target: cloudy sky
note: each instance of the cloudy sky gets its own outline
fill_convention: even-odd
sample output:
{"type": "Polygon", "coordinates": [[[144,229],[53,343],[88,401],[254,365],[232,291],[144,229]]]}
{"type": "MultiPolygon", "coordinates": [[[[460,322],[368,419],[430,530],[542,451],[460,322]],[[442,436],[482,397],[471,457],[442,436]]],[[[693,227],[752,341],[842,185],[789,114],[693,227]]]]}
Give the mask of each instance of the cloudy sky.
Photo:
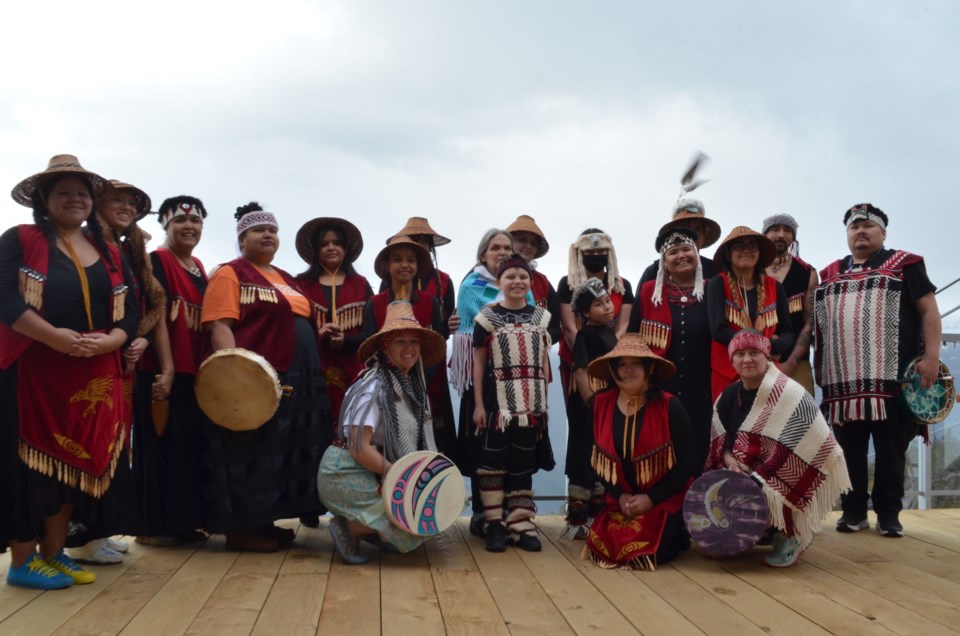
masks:
{"type": "MultiPolygon", "coordinates": [[[[52,154],[73,152],[89,169],[142,186],[158,204],[169,195],[192,194],[203,199],[211,213],[198,254],[209,266],[235,256],[232,212],[248,200],[258,200],[280,217],[284,242],[276,264],[298,273],[304,267],[292,247],[296,229],[314,216],[344,216],[360,226],[367,244],[358,269],[371,276],[375,251],[412,215],[423,215],[454,243],[440,250],[441,267],[458,279],[470,268],[481,233],[527,212],[538,220],[553,247],[540,266],[555,282],[566,272],[567,246],[586,226],[600,226],[615,237],[622,272],[634,282],[653,257],[652,240],[677,197],[679,176],[698,148],[712,157],[704,175],[713,180],[695,193],[726,231],[739,223],[758,228],[764,215],[784,211],[800,220],[801,256],[819,266],[847,252],[841,213],[854,202],[871,201],[891,215],[888,244],[926,255],[930,277],[940,286],[960,276],[954,188],[960,127],[960,85],[956,80],[958,5],[951,2],[566,2],[556,1],[312,2],[301,0],[215,2],[170,0],[160,3],[56,2],[6,3],[0,11],[0,54],[4,69],[0,97],[0,184],[7,188],[43,168],[52,154]]],[[[27,210],[7,199],[4,226],[28,220],[27,210]]],[[[959,285],[939,296],[941,311],[960,304],[959,285]]],[[[945,322],[960,331],[960,311],[945,322]]]]}

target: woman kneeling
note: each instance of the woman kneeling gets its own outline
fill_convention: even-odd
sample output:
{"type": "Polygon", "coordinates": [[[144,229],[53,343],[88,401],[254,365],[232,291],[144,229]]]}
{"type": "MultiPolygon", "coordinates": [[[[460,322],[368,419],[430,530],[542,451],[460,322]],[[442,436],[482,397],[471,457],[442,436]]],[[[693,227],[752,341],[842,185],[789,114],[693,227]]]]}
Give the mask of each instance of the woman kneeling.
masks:
{"type": "Polygon", "coordinates": [[[366,361],[366,369],[346,393],[342,407],[337,438],[324,454],[318,474],[318,490],[321,501],[335,515],[329,526],[338,552],[346,564],[362,564],[368,559],[358,551],[358,540],[363,538],[390,551],[409,552],[421,545],[426,538],[403,532],[391,524],[379,491],[381,480],[395,461],[409,453],[421,450],[436,450],[422,366],[436,364],[445,354],[445,342],[437,332],[420,327],[409,302],[398,301],[389,304],[383,327],[360,345],[357,356],[366,361]]]}
{"type": "Polygon", "coordinates": [[[698,468],[696,445],[687,414],[679,400],[658,388],[658,383],[674,373],[674,364],[653,353],[635,332],[622,335],[613,350],[593,361],[586,370],[595,378],[615,382],[616,389],[597,394],[594,403],[594,444],[592,464],[605,488],[605,506],[591,526],[587,540],[590,556],[600,567],[652,569],[673,559],[690,545],[683,528],[682,509],[684,496],[698,468]]]}
{"type": "Polygon", "coordinates": [[[770,567],[790,567],[811,542],[842,492],[849,490],[850,483],[843,454],[831,430],[817,407],[813,397],[799,384],[778,370],[771,360],[771,342],[761,333],[751,328],[738,331],[728,345],[729,358],[740,379],[723,391],[715,404],[710,453],[705,471],[725,468],[754,475],[762,480],[762,488],[769,507],[774,551],[763,559],[770,567]]]}

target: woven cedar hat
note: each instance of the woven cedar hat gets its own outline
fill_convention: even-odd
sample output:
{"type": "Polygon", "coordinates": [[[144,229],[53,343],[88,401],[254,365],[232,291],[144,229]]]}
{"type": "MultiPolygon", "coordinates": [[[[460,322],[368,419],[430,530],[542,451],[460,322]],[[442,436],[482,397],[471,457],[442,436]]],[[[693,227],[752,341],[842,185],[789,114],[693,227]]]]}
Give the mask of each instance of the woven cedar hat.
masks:
{"type": "Polygon", "coordinates": [[[391,239],[401,235],[409,237],[418,236],[427,236],[431,237],[432,246],[437,247],[448,244],[452,241],[433,230],[426,218],[422,217],[410,217],[405,226],[392,237],[387,240],[388,245],[391,239]]]}
{"type": "Polygon", "coordinates": [[[298,253],[307,264],[313,266],[316,258],[316,248],[314,241],[317,230],[323,227],[332,227],[341,231],[346,238],[344,263],[349,264],[355,261],[363,249],[363,242],[360,230],[352,223],[344,219],[336,217],[318,217],[307,222],[298,230],[295,242],[298,253]]]}
{"type": "Polygon", "coordinates": [[[587,367],[588,374],[596,378],[610,382],[614,382],[611,372],[609,362],[616,358],[632,357],[637,358],[649,358],[655,361],[653,376],[656,380],[661,381],[670,377],[675,373],[676,369],[672,362],[653,353],[643,340],[639,333],[625,333],[610,352],[593,360],[587,367]]]}
{"type": "Polygon", "coordinates": [[[406,246],[411,248],[416,253],[418,266],[417,277],[422,276],[426,273],[431,271],[433,266],[428,252],[418,243],[407,236],[403,235],[396,235],[388,240],[387,246],[380,251],[375,259],[374,266],[375,272],[382,280],[389,280],[388,261],[391,250],[398,246],[406,246]]]}
{"type": "Polygon", "coordinates": [[[421,326],[414,315],[412,304],[407,301],[394,301],[388,305],[383,326],[377,332],[366,339],[358,348],[357,355],[360,360],[365,361],[380,350],[382,340],[391,333],[406,331],[415,333],[419,336],[421,344],[421,357],[424,367],[430,367],[442,361],[446,355],[446,342],[439,333],[421,326]]]}
{"type": "Polygon", "coordinates": [[[549,245],[542,231],[531,216],[527,215],[519,215],[515,221],[506,228],[507,233],[522,232],[527,232],[537,236],[540,240],[540,245],[536,253],[534,258],[540,258],[546,254],[549,249],[549,245]]]}
{"type": "Polygon", "coordinates": [[[54,155],[49,161],[47,169],[23,180],[13,188],[11,195],[15,202],[27,207],[32,207],[32,195],[41,184],[49,180],[69,175],[81,176],[89,181],[93,190],[94,197],[100,196],[103,190],[109,187],[108,182],[102,177],[83,168],[80,164],[76,156],[67,154],[54,155]]]}
{"type": "Polygon", "coordinates": [[[134,221],[139,221],[146,217],[151,211],[152,203],[150,198],[144,191],[137,187],[111,178],[109,181],[110,188],[103,191],[100,195],[101,200],[105,199],[114,191],[128,191],[134,196],[137,213],[134,221]]]}
{"type": "Polygon", "coordinates": [[[721,228],[717,222],[706,217],[701,202],[691,199],[687,199],[678,203],[673,214],[672,220],[661,227],[658,235],[675,228],[687,226],[687,221],[692,220],[701,221],[703,225],[703,232],[704,248],[711,246],[719,240],[721,233],[721,228]],[[690,205],[684,206],[684,202],[690,205]]]}
{"type": "Polygon", "coordinates": [[[717,248],[713,257],[714,263],[718,271],[727,271],[730,266],[729,255],[731,243],[739,239],[748,238],[756,239],[760,249],[758,265],[762,270],[768,267],[776,257],[776,248],[773,242],[765,236],[745,226],[736,226],[724,239],[717,248]]]}

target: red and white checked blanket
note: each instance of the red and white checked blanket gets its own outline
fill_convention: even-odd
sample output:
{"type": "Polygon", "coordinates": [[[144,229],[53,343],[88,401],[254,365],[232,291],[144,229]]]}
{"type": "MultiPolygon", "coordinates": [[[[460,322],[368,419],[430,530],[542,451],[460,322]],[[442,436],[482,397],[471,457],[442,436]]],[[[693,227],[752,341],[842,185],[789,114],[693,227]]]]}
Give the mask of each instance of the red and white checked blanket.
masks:
{"type": "MultiPolygon", "coordinates": [[[[840,494],[851,488],[843,453],[813,398],[802,386],[788,377],[771,364],[758,390],[753,406],[736,433],[732,454],[740,462],[752,468],[765,482],[763,489],[768,501],[772,524],[781,530],[792,531],[807,545],[820,530],[823,518],[829,513],[840,494]]],[[[715,410],[712,427],[712,438],[707,470],[724,467],[723,456],[726,432],[715,410]]]]}

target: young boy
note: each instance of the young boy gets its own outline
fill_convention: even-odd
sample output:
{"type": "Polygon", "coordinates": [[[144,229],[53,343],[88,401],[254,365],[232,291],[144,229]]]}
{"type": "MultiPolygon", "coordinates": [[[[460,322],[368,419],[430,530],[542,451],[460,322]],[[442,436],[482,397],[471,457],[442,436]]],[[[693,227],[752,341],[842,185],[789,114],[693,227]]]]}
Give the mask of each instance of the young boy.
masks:
{"type": "Polygon", "coordinates": [[[540,551],[541,545],[533,519],[536,511],[533,500],[532,475],[540,469],[551,470],[555,464],[547,430],[548,353],[551,341],[547,331],[550,315],[545,309],[527,304],[527,297],[531,284],[529,264],[521,257],[515,254],[499,266],[496,277],[503,294],[503,301],[484,307],[475,318],[473,378],[476,404],[473,419],[478,431],[481,448],[477,471],[486,526],[486,550],[493,552],[504,552],[508,539],[523,550],[540,551]]]}
{"type": "Polygon", "coordinates": [[[577,389],[567,403],[568,430],[565,472],[568,478],[567,526],[563,536],[575,539],[586,539],[590,515],[590,502],[595,496],[602,505],[602,491],[590,462],[591,452],[594,444],[592,403],[595,394],[608,388],[602,381],[589,378],[586,368],[590,362],[612,350],[618,340],[611,324],[614,318],[614,305],[601,280],[591,279],[576,287],[572,301],[573,309],[584,318],[585,324],[577,334],[573,351],[574,380],[577,389]]]}

